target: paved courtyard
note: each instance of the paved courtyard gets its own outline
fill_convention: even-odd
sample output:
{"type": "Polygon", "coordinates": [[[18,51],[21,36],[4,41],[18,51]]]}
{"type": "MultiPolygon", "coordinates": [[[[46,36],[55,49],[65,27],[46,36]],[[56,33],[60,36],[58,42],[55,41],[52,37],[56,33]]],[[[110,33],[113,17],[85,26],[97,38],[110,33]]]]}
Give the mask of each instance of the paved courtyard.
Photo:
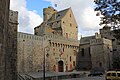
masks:
{"type": "Polygon", "coordinates": [[[66,79],[61,79],[64,80],[105,80],[105,77],[104,76],[100,77],[96,76],[97,77],[88,77],[78,78],[66,79]]]}

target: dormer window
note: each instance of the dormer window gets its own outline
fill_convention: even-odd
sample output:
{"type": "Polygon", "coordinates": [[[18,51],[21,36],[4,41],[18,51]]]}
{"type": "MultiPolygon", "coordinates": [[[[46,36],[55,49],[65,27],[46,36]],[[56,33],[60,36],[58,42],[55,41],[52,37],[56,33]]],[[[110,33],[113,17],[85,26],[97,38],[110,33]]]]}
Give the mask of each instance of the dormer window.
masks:
{"type": "Polygon", "coordinates": [[[71,18],[71,13],[70,16],[71,18]]]}

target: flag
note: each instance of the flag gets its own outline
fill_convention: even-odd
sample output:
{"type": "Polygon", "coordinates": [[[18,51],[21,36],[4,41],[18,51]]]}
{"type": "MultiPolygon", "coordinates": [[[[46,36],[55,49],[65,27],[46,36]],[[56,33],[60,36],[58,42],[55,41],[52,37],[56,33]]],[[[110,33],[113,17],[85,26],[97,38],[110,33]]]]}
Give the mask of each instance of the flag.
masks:
{"type": "Polygon", "coordinates": [[[96,16],[100,16],[100,13],[98,12],[97,11],[96,16]]]}
{"type": "Polygon", "coordinates": [[[55,7],[57,7],[57,4],[55,4],[55,7]]]}

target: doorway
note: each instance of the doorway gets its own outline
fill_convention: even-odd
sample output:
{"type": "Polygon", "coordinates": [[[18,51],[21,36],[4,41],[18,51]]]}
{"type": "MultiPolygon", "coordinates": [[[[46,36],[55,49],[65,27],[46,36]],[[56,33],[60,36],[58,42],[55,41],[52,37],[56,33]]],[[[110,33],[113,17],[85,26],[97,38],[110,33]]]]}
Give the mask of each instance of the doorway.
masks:
{"type": "Polygon", "coordinates": [[[58,72],[63,72],[64,70],[63,61],[59,61],[58,64],[58,72]]]}

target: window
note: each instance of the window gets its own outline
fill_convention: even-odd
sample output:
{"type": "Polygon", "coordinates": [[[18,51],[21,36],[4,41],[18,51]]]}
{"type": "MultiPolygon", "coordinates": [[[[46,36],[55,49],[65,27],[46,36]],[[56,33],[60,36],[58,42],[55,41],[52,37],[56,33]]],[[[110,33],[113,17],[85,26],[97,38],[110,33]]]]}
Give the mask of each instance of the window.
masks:
{"type": "Polygon", "coordinates": [[[84,56],[84,48],[82,48],[81,51],[81,56],[84,56]]]}
{"type": "Polygon", "coordinates": [[[71,18],[71,13],[70,16],[71,18]]]}
{"type": "Polygon", "coordinates": [[[112,39],[112,41],[115,41],[115,39],[112,39]]]}
{"type": "Polygon", "coordinates": [[[61,15],[59,14],[56,16],[59,17],[61,15]]]}
{"type": "Polygon", "coordinates": [[[70,63],[71,61],[71,55],[70,57],[70,63]]]}
{"type": "Polygon", "coordinates": [[[90,46],[89,49],[89,56],[91,56],[90,51],[90,46]]]}
{"type": "Polygon", "coordinates": [[[106,39],[107,39],[107,37],[103,37],[106,39]]]}
{"type": "Polygon", "coordinates": [[[100,68],[102,65],[101,61],[99,64],[100,68]]]}
{"type": "Polygon", "coordinates": [[[63,53],[64,51],[64,46],[63,48],[63,53]]]}
{"type": "Polygon", "coordinates": [[[75,66],[75,61],[73,61],[73,66],[75,66]]]}
{"type": "Polygon", "coordinates": [[[55,34],[55,32],[51,32],[54,34],[55,34]]]}
{"type": "Polygon", "coordinates": [[[70,28],[72,26],[71,22],[70,24],[70,28]]]}
{"type": "Polygon", "coordinates": [[[117,49],[113,49],[113,51],[117,51],[117,49]]]}

